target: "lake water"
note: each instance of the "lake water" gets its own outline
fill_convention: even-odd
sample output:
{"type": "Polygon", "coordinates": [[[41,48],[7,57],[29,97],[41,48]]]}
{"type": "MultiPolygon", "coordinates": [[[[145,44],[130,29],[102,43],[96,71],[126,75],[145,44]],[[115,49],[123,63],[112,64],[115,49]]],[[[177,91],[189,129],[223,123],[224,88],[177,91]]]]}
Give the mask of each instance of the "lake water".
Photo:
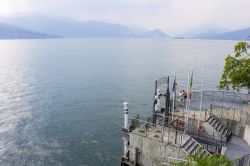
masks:
{"type": "Polygon", "coordinates": [[[224,63],[225,56],[233,51],[233,47],[236,41],[183,40],[141,39],[58,39],[53,40],[0,40],[0,166],[7,166],[38,166],[42,165],[55,166],[119,166],[122,150],[121,128],[123,121],[123,101],[129,101],[129,108],[131,113],[149,113],[152,108],[154,81],[161,77],[171,75],[171,85],[173,74],[176,70],[178,87],[186,88],[188,73],[193,66],[194,74],[194,89],[198,90],[201,86],[201,78],[205,77],[204,89],[210,90],[216,88],[224,63]],[[207,72],[202,74],[203,66],[207,72]]]}

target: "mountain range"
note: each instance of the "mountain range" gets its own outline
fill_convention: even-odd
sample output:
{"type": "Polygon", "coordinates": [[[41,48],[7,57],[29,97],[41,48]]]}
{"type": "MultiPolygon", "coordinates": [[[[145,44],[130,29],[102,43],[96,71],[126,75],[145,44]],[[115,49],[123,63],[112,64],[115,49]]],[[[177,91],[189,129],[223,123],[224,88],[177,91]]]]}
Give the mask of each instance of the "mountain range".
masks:
{"type": "Polygon", "coordinates": [[[51,35],[43,33],[36,32],[28,30],[14,26],[2,23],[0,23],[0,39],[40,39],[53,38],[57,38],[60,36],[51,35]]]}
{"type": "Polygon", "coordinates": [[[250,27],[248,28],[232,31],[221,33],[216,33],[205,36],[199,36],[201,37],[197,36],[199,37],[197,38],[204,39],[202,38],[207,39],[224,40],[250,40],[250,27]]]}
{"type": "MultiPolygon", "coordinates": [[[[12,16],[4,17],[0,17],[0,39],[4,39],[8,38],[12,39],[17,38],[23,39],[24,38],[56,38],[60,37],[69,38],[81,38],[85,37],[92,38],[90,37],[111,38],[170,38],[170,36],[161,30],[157,28],[153,30],[144,30],[146,29],[135,30],[124,25],[107,23],[99,21],[77,21],[69,18],[40,15],[25,14],[25,15],[20,14],[12,16]]],[[[182,39],[204,39],[227,40],[249,40],[250,32],[250,27],[244,29],[226,32],[223,28],[205,25],[202,27],[198,28],[186,33],[179,35],[173,38],[182,39]]]]}
{"type": "Polygon", "coordinates": [[[140,33],[135,32],[127,27],[122,25],[116,24],[107,23],[98,21],[86,21],[82,22],[67,18],[59,17],[37,16],[22,16],[20,17],[4,17],[0,18],[0,22],[6,23],[12,25],[37,32],[49,34],[57,36],[62,36],[66,38],[85,37],[109,37],[115,38],[126,37],[158,38],[166,38],[169,36],[160,30],[156,29],[151,31],[143,31],[140,33]]]}
{"type": "Polygon", "coordinates": [[[250,27],[243,29],[229,31],[223,28],[215,26],[209,25],[204,25],[193,30],[180,35],[175,38],[197,39],[203,39],[222,40],[249,40],[250,38],[250,27]]]}

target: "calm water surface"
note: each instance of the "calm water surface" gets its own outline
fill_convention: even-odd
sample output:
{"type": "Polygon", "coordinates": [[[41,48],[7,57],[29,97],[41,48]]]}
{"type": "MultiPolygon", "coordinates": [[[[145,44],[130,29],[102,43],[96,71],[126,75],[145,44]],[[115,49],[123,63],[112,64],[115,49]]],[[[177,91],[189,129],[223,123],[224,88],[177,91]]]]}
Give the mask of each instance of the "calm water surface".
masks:
{"type": "Polygon", "coordinates": [[[130,103],[130,112],[150,113],[152,105],[154,79],[168,75],[172,76],[175,70],[177,74],[177,81],[179,88],[186,88],[187,74],[193,65],[194,71],[194,88],[199,89],[201,84],[202,68],[205,67],[205,89],[210,90],[215,88],[223,68],[225,55],[232,52],[235,41],[178,40],[142,39],[62,39],[58,40],[0,40],[0,166],[6,166],[38,166],[42,165],[55,166],[119,166],[122,149],[121,131],[123,112],[122,102],[126,100],[130,103]]]}

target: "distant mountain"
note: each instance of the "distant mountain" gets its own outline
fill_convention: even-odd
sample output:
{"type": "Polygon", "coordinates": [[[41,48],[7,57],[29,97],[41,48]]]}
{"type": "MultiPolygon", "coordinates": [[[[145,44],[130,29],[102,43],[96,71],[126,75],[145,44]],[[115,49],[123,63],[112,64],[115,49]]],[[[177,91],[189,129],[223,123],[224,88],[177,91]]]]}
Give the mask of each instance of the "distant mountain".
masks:
{"type": "Polygon", "coordinates": [[[177,36],[173,37],[173,39],[186,39],[184,37],[180,36],[177,36]]]}
{"type": "Polygon", "coordinates": [[[67,29],[68,33],[66,36],[67,37],[132,37],[137,36],[131,30],[124,26],[117,24],[111,24],[102,22],[94,21],[87,21],[85,22],[80,22],[74,27],[67,29]]]}
{"type": "Polygon", "coordinates": [[[208,30],[195,35],[192,37],[190,38],[197,39],[206,39],[212,36],[214,36],[219,34],[221,33],[217,30],[213,29],[209,30],[208,30]]]}
{"type": "Polygon", "coordinates": [[[146,31],[139,34],[135,32],[127,27],[122,25],[106,23],[98,21],[88,21],[82,22],[76,21],[72,19],[61,17],[57,17],[40,15],[24,14],[26,15],[18,14],[21,16],[16,16],[1,17],[0,22],[4,22],[13,25],[38,32],[61,36],[70,38],[73,37],[169,37],[165,33],[157,29],[152,31],[146,31]]]}
{"type": "Polygon", "coordinates": [[[56,38],[59,36],[50,35],[42,33],[40,33],[28,30],[14,26],[2,23],[0,23],[0,39],[37,39],[52,38],[56,38]]]}
{"type": "Polygon", "coordinates": [[[223,40],[249,40],[250,38],[250,27],[248,28],[237,30],[231,31],[225,32],[227,31],[223,31],[223,28],[214,28],[209,27],[205,28],[199,28],[195,30],[191,31],[181,35],[182,36],[189,39],[206,39],[223,40]]]}
{"type": "Polygon", "coordinates": [[[72,37],[78,30],[75,28],[78,26],[78,22],[76,22],[73,20],[67,18],[53,17],[44,16],[36,15],[24,15],[20,14],[20,16],[8,17],[2,17],[0,18],[0,22],[8,23],[8,24],[35,31],[45,33],[56,35],[60,35],[68,37],[72,37]],[[72,30],[69,32],[70,28],[72,30]]]}
{"type": "Polygon", "coordinates": [[[157,29],[150,31],[146,31],[138,35],[139,37],[142,36],[140,37],[153,38],[169,38],[169,36],[167,34],[160,30],[158,29],[157,29]]]}
{"type": "Polygon", "coordinates": [[[201,26],[200,26],[194,29],[189,31],[182,34],[177,35],[180,36],[181,36],[185,38],[191,39],[195,38],[194,39],[198,38],[199,39],[205,38],[209,36],[214,35],[221,33],[228,31],[227,30],[221,27],[216,26],[212,25],[203,25],[201,26]]]}
{"type": "Polygon", "coordinates": [[[222,33],[214,35],[208,36],[207,39],[211,39],[224,40],[250,40],[250,27],[248,28],[247,28],[239,30],[231,31],[224,33],[222,33]]]}

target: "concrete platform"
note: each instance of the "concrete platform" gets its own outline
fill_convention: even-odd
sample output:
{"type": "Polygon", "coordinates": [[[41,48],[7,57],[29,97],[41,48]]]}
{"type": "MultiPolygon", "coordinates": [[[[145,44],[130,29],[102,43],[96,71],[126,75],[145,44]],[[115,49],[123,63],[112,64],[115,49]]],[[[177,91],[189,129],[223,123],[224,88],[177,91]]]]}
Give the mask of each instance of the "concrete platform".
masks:
{"type": "Polygon", "coordinates": [[[227,149],[225,155],[231,160],[235,160],[233,159],[239,158],[247,154],[250,154],[250,147],[247,143],[246,141],[241,138],[236,136],[232,136],[227,144],[227,149]]]}

